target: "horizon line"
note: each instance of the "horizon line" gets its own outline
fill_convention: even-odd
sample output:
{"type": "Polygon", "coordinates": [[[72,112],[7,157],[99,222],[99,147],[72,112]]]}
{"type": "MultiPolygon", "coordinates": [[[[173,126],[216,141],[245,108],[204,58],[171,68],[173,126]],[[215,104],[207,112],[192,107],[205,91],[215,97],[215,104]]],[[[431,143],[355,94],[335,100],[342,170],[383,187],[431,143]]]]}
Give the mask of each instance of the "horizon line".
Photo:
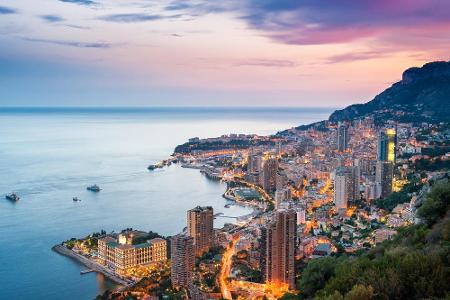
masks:
{"type": "Polygon", "coordinates": [[[124,105],[104,106],[54,106],[41,105],[25,106],[0,106],[0,111],[5,110],[43,110],[47,109],[54,110],[72,110],[76,109],[85,110],[99,110],[103,109],[118,110],[137,110],[166,109],[196,109],[200,110],[205,109],[263,109],[275,109],[279,110],[294,109],[311,109],[328,110],[339,109],[338,107],[332,106],[265,106],[267,105],[259,106],[202,106],[198,105],[186,106],[178,106],[174,105],[166,106],[161,106],[157,105],[153,106],[128,106],[124,105]]]}

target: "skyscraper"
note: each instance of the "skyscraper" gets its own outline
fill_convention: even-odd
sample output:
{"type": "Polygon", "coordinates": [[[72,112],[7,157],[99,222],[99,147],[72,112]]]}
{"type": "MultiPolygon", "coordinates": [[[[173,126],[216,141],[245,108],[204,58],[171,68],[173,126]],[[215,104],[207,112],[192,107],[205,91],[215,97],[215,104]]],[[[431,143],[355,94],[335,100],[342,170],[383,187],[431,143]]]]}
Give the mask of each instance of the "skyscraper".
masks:
{"type": "Polygon", "coordinates": [[[194,248],[194,239],[191,237],[183,234],[179,234],[171,237],[171,257],[172,261],[171,268],[171,279],[173,287],[188,287],[189,284],[192,277],[192,272],[194,268],[195,263],[194,248]]]}
{"type": "Polygon", "coordinates": [[[389,161],[377,161],[376,168],[376,172],[375,179],[376,183],[379,183],[381,187],[381,197],[383,198],[387,196],[392,192],[393,170],[393,163],[389,161]]]}
{"type": "Polygon", "coordinates": [[[200,256],[209,250],[212,244],[213,238],[213,208],[209,206],[203,207],[198,206],[187,212],[187,231],[189,236],[193,237],[195,254],[196,256],[200,256]]]}
{"type": "Polygon", "coordinates": [[[395,129],[390,128],[383,130],[379,131],[378,136],[377,159],[379,161],[387,161],[391,162],[395,164],[396,156],[396,144],[397,138],[395,129]]]}
{"type": "Polygon", "coordinates": [[[350,200],[360,199],[359,183],[360,185],[359,176],[360,174],[358,166],[352,167],[340,167],[336,168],[335,172],[334,189],[334,202],[337,209],[346,209],[350,200]]]}
{"type": "Polygon", "coordinates": [[[278,161],[276,157],[267,157],[263,162],[263,166],[261,176],[261,184],[263,188],[266,192],[271,192],[275,190],[276,188],[276,182],[278,167],[278,161]]]}
{"type": "Polygon", "coordinates": [[[289,188],[285,188],[281,189],[277,189],[275,192],[275,209],[278,209],[280,205],[282,202],[291,200],[291,189],[289,188]]]}
{"type": "Polygon", "coordinates": [[[344,123],[339,122],[337,132],[337,140],[338,150],[341,152],[343,152],[347,150],[348,148],[348,143],[349,139],[348,128],[346,124],[344,123]]]}
{"type": "Polygon", "coordinates": [[[361,170],[360,165],[360,161],[357,159],[355,159],[353,163],[352,172],[353,193],[353,200],[357,200],[361,198],[360,187],[361,170]]]}
{"type": "Polygon", "coordinates": [[[249,152],[248,157],[248,166],[247,168],[249,173],[256,173],[261,171],[262,163],[262,156],[259,154],[253,152],[253,150],[249,152]]]}
{"type": "Polygon", "coordinates": [[[261,269],[264,281],[267,283],[284,284],[288,285],[289,289],[295,289],[295,252],[296,230],[296,214],[294,210],[279,210],[275,212],[274,220],[261,229],[261,269]]]}
{"type": "Polygon", "coordinates": [[[348,205],[348,202],[350,198],[351,188],[351,180],[349,174],[345,173],[341,172],[343,173],[336,173],[334,183],[334,203],[337,209],[346,209],[348,205]]]}

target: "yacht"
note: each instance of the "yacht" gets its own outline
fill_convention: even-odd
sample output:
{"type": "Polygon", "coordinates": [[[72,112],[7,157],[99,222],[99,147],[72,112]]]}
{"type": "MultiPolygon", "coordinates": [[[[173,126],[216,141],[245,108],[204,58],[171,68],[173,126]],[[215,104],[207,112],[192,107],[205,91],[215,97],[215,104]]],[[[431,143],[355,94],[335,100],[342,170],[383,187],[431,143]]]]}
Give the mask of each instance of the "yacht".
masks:
{"type": "Polygon", "coordinates": [[[6,195],[5,198],[12,201],[18,201],[20,199],[18,195],[17,194],[13,192],[13,193],[6,195]]]}
{"type": "Polygon", "coordinates": [[[89,186],[88,185],[87,190],[94,192],[98,192],[102,190],[101,189],[98,185],[94,184],[95,185],[89,186]]]}

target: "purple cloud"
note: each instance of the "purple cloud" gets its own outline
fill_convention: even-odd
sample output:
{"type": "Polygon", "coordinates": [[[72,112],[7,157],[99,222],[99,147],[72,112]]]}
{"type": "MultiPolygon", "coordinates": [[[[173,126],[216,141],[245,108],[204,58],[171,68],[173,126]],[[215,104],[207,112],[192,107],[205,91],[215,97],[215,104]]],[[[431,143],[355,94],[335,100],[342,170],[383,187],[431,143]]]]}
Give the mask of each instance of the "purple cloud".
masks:
{"type": "Polygon", "coordinates": [[[244,60],[237,63],[236,65],[239,66],[252,66],[271,67],[294,67],[298,65],[293,61],[288,60],[268,59],[247,59],[249,60],[244,60]]]}
{"type": "Polygon", "coordinates": [[[355,61],[372,59],[384,57],[390,53],[389,50],[385,50],[387,51],[371,51],[353,52],[341,54],[329,57],[326,63],[333,64],[338,63],[355,61]]]}
{"type": "Polygon", "coordinates": [[[398,0],[394,1],[386,0],[360,0],[356,1],[350,0],[323,0],[319,1],[311,0],[298,1],[294,0],[268,0],[264,1],[256,0],[249,0],[243,18],[251,27],[265,31],[271,37],[290,44],[320,44],[349,42],[357,39],[381,35],[392,28],[409,29],[440,23],[450,23],[450,1],[426,0],[398,0]]]}
{"type": "Polygon", "coordinates": [[[181,17],[183,15],[173,15],[169,16],[159,15],[154,15],[138,13],[131,13],[127,14],[116,14],[108,15],[98,18],[104,21],[120,23],[134,23],[152,21],[164,19],[173,19],[181,17]]]}

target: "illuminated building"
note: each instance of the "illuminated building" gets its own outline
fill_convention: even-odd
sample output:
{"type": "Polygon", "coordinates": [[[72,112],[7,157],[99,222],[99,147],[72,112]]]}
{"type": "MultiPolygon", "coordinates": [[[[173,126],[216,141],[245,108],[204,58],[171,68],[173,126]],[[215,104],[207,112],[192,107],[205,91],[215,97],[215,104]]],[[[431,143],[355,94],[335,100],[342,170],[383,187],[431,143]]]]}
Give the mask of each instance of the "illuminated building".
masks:
{"type": "Polygon", "coordinates": [[[297,225],[305,224],[306,222],[306,212],[305,208],[298,208],[296,209],[297,219],[297,225]]]}
{"type": "Polygon", "coordinates": [[[249,173],[257,173],[261,171],[262,161],[262,156],[258,154],[253,153],[253,151],[250,151],[249,155],[248,153],[248,165],[247,169],[249,173]]]}
{"type": "Polygon", "coordinates": [[[260,175],[260,182],[263,188],[266,192],[270,192],[275,190],[276,188],[276,182],[278,167],[278,160],[274,157],[267,157],[263,162],[263,166],[262,171],[260,175]]]}
{"type": "Polygon", "coordinates": [[[212,244],[214,238],[213,225],[213,208],[209,206],[203,207],[198,206],[187,212],[187,231],[189,236],[193,237],[194,241],[194,248],[196,256],[200,256],[209,250],[212,244]]]}
{"type": "Polygon", "coordinates": [[[358,167],[339,167],[335,170],[334,189],[334,203],[337,209],[346,209],[348,206],[348,202],[351,200],[359,199],[360,196],[359,191],[359,174],[358,167]]]}
{"type": "Polygon", "coordinates": [[[275,193],[275,207],[276,209],[280,208],[280,204],[283,202],[291,200],[291,191],[289,188],[285,188],[283,189],[277,189],[275,193]]]}
{"type": "Polygon", "coordinates": [[[108,236],[98,240],[98,256],[102,263],[119,274],[123,274],[130,268],[147,265],[168,260],[167,259],[167,241],[161,238],[155,238],[139,244],[133,244],[133,234],[128,232],[124,234],[120,234],[118,239],[108,236]]]}
{"type": "Polygon", "coordinates": [[[379,131],[378,137],[378,141],[377,156],[378,161],[387,161],[395,163],[396,157],[396,147],[397,137],[395,129],[391,128],[379,131]]]}
{"type": "Polygon", "coordinates": [[[171,237],[171,258],[172,262],[171,267],[171,281],[173,287],[188,287],[190,282],[192,278],[192,272],[194,268],[195,264],[194,245],[194,241],[192,237],[183,234],[179,234],[171,237]]]}
{"type": "Polygon", "coordinates": [[[361,169],[359,163],[360,165],[360,161],[356,159],[357,160],[354,160],[352,169],[352,176],[353,190],[352,188],[353,195],[353,199],[356,200],[360,199],[361,197],[360,187],[361,169]]]}
{"type": "Polygon", "coordinates": [[[261,229],[261,262],[260,262],[263,278],[266,283],[277,284],[285,284],[289,286],[289,289],[295,289],[295,252],[296,230],[296,214],[294,210],[279,210],[275,212],[274,220],[261,229]]]}
{"type": "Polygon", "coordinates": [[[376,172],[375,181],[381,185],[381,195],[379,195],[383,198],[390,194],[392,192],[393,172],[393,163],[389,161],[378,161],[376,165],[376,172]]]}
{"type": "Polygon", "coordinates": [[[349,137],[348,128],[346,124],[341,122],[338,124],[337,133],[337,143],[338,149],[340,152],[344,152],[348,149],[348,145],[349,137]]]}

